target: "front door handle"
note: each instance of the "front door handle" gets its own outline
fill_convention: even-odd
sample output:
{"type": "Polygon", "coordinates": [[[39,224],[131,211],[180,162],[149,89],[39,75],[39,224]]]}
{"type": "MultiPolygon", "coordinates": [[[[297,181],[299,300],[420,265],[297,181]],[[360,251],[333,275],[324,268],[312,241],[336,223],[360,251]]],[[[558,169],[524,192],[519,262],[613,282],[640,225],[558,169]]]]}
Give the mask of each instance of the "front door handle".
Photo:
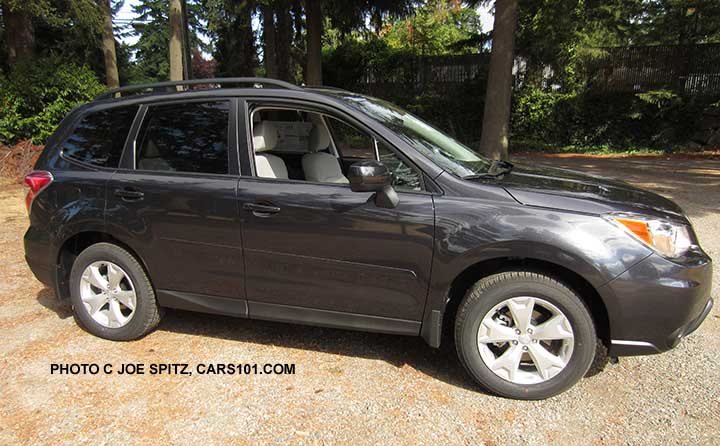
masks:
{"type": "Polygon", "coordinates": [[[255,203],[244,203],[243,208],[244,210],[253,212],[254,215],[260,216],[272,214],[279,213],[281,208],[273,205],[267,205],[255,203]]]}
{"type": "Polygon", "coordinates": [[[117,189],[114,191],[114,195],[126,201],[138,201],[143,199],[144,193],[139,190],[132,188],[125,188],[121,189],[117,189]]]}

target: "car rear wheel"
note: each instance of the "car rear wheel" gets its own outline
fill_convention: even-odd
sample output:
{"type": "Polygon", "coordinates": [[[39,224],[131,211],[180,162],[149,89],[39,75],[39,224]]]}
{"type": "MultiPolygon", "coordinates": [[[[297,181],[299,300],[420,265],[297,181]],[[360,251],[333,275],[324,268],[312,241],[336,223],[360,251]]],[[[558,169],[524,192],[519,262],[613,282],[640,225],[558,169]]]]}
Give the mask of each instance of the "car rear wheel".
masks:
{"type": "Polygon", "coordinates": [[[87,248],[76,258],[71,271],[71,299],[76,320],[89,332],[102,338],[114,340],[132,340],[142,337],[156,327],[160,319],[160,312],[150,280],[137,259],[124,249],[116,245],[108,243],[97,243],[87,248]]]}
{"type": "Polygon", "coordinates": [[[459,308],[455,324],[455,337],[458,354],[464,366],[477,382],[492,392],[502,396],[520,399],[544,399],[562,392],[572,386],[584,376],[593,361],[596,343],[596,336],[592,318],[584,303],[570,288],[547,276],[527,271],[511,271],[488,276],[479,281],[469,290],[459,308]]]}

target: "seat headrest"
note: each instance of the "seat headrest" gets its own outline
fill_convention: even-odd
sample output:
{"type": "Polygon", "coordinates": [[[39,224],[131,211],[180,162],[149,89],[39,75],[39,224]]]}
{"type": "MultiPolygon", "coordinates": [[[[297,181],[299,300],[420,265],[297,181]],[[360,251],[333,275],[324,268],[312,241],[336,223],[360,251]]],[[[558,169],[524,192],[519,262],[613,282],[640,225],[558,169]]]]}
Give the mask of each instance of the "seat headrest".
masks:
{"type": "Polygon", "coordinates": [[[157,158],[161,157],[161,155],[159,149],[153,140],[149,140],[147,145],[146,145],[144,149],[143,158],[157,158]]]}
{"type": "Polygon", "coordinates": [[[253,124],[253,146],[256,153],[273,150],[276,146],[278,141],[278,131],[276,126],[272,122],[266,121],[253,124]]]}
{"type": "Polygon", "coordinates": [[[309,136],[308,150],[311,152],[318,152],[326,150],[330,144],[330,136],[325,126],[321,124],[314,124],[309,136]]]}

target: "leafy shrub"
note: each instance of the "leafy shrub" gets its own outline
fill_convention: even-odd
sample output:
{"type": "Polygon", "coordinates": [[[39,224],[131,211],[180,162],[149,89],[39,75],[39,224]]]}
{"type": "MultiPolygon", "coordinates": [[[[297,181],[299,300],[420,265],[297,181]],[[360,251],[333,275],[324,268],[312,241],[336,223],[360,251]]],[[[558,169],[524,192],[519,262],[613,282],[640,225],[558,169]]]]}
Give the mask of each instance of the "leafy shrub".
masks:
{"type": "Polygon", "coordinates": [[[22,139],[27,139],[37,144],[43,144],[55,129],[60,121],[73,107],[90,100],[103,91],[104,87],[90,68],[63,62],[56,58],[46,58],[44,59],[15,65],[7,76],[0,75],[0,142],[11,145],[22,139]]]}
{"type": "Polygon", "coordinates": [[[323,82],[328,85],[357,91],[367,79],[367,74],[372,73],[376,79],[370,79],[371,82],[376,81],[397,83],[411,80],[403,78],[403,73],[411,71],[402,69],[413,63],[413,55],[409,51],[392,49],[382,40],[375,38],[361,41],[349,40],[334,48],[323,48],[323,82]]]}
{"type": "Polygon", "coordinates": [[[564,112],[566,108],[572,106],[571,102],[572,94],[548,93],[536,88],[532,88],[515,98],[511,114],[512,131],[519,135],[529,136],[544,141],[555,141],[568,139],[563,129],[567,123],[562,121],[572,114],[564,112]]]}
{"type": "Polygon", "coordinates": [[[705,103],[683,97],[671,91],[661,90],[638,93],[629,92],[611,93],[597,93],[587,92],[575,94],[554,93],[532,89],[514,95],[511,124],[511,138],[514,150],[575,151],[612,152],[616,151],[671,150],[676,146],[687,142],[694,129],[694,121],[687,116],[699,116],[705,103]]]}

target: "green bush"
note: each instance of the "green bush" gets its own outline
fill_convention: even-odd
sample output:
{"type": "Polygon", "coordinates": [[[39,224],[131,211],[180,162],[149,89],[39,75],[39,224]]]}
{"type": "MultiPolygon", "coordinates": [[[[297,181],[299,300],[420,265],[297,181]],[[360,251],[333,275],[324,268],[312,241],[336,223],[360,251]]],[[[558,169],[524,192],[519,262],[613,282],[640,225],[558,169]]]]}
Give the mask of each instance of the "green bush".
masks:
{"type": "Polygon", "coordinates": [[[662,90],[639,93],[628,92],[612,93],[597,93],[587,92],[575,94],[555,93],[532,89],[517,93],[513,99],[511,126],[511,141],[515,150],[615,152],[658,150],[668,151],[688,141],[694,129],[694,121],[688,116],[699,116],[705,103],[678,95],[672,91],[662,90]]]}
{"type": "Polygon", "coordinates": [[[517,97],[514,102],[511,114],[512,129],[515,134],[534,138],[543,141],[556,141],[568,139],[565,128],[568,123],[564,121],[565,118],[572,117],[572,113],[567,113],[566,108],[573,107],[571,94],[547,93],[533,87],[517,97]]]}
{"type": "Polygon", "coordinates": [[[103,91],[104,87],[90,68],[82,67],[53,58],[44,59],[15,65],[7,75],[0,74],[0,142],[11,145],[20,140],[28,139],[37,144],[43,144],[56,128],[60,121],[73,107],[90,100],[103,91]]]}
{"type": "Polygon", "coordinates": [[[354,91],[363,88],[368,72],[374,74],[377,80],[394,84],[412,82],[412,70],[408,70],[415,61],[415,56],[409,51],[405,50],[391,49],[385,41],[375,38],[361,41],[349,40],[334,48],[323,48],[323,80],[326,85],[339,87],[354,91]]]}

